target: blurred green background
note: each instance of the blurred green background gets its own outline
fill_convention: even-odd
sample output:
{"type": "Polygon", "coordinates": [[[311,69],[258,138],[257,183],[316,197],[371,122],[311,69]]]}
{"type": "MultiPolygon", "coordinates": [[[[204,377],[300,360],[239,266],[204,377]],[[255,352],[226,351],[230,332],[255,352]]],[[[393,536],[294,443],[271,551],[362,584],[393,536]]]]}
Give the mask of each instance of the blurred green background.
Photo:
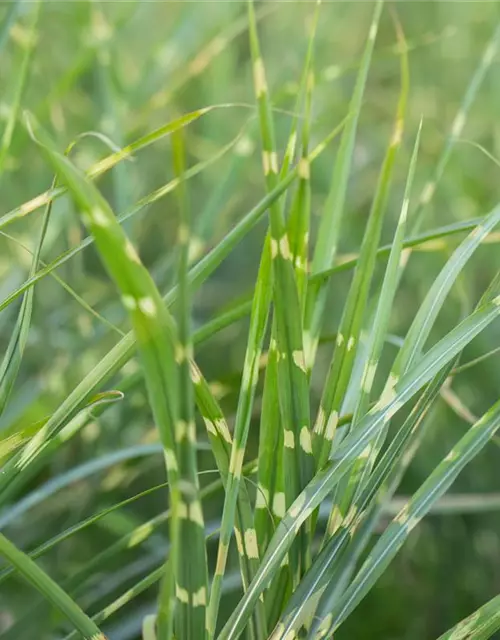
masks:
{"type": "MultiPolygon", "coordinates": [[[[210,160],[232,141],[225,153],[189,182],[189,195],[197,225],[196,239],[208,249],[264,195],[255,120],[244,1],[43,2],[35,48],[21,104],[49,127],[63,148],[84,131],[101,132],[119,148],[187,111],[210,105],[221,105],[186,129],[190,165],[210,160]]],[[[383,14],[360,123],[341,246],[343,255],[358,251],[399,92],[399,64],[391,9],[401,22],[410,50],[411,88],[404,147],[391,196],[384,240],[389,241],[399,209],[408,159],[420,117],[424,122],[416,191],[430,178],[462,98],[500,17],[498,2],[392,2],[383,14]]],[[[478,494],[473,507],[430,516],[419,526],[386,574],[338,634],[338,639],[424,640],[434,638],[500,591],[500,507],[481,511],[484,495],[500,496],[499,445],[493,441],[459,478],[452,492],[478,494]]],[[[46,277],[36,285],[34,316],[28,346],[12,401],[0,421],[4,433],[14,432],[49,416],[81,379],[119,339],[118,333],[86,310],[54,278],[46,277]]],[[[500,67],[495,60],[479,94],[424,220],[425,229],[486,214],[499,201],[500,153],[500,67]]],[[[69,485],[9,524],[4,531],[24,549],[30,549],[84,517],[163,481],[162,458],[157,453],[134,458],[69,485]]],[[[345,116],[372,10],[370,2],[324,2],[316,44],[313,143],[317,143],[345,116]]],[[[257,2],[261,36],[281,150],[285,143],[306,47],[313,2],[257,2]]],[[[142,385],[86,427],[37,473],[26,493],[80,464],[118,450],[157,441],[142,385]]],[[[42,565],[59,581],[73,574],[122,533],[164,509],[165,494],[157,491],[71,538],[43,558],[42,565]]],[[[100,179],[98,183],[117,213],[125,213],[141,198],[173,178],[168,137],[164,138],[100,179]]],[[[197,327],[251,291],[265,226],[259,226],[196,295],[194,314],[197,327]]],[[[165,528],[148,543],[108,564],[78,589],[77,600],[92,614],[160,563],[165,549],[165,528]]],[[[175,197],[167,195],[128,220],[125,226],[164,291],[173,281],[171,266],[176,210],[175,197]]],[[[0,184],[2,215],[50,188],[52,175],[20,122],[16,126],[0,184]]],[[[239,322],[200,347],[196,358],[231,418],[234,409],[245,345],[245,322],[239,322]]],[[[57,274],[95,310],[123,332],[129,329],[125,315],[92,246],[57,269],[57,274]]],[[[0,25],[11,24],[0,42],[0,130],[5,127],[17,86],[34,2],[1,3],[0,25]]],[[[391,332],[403,336],[421,300],[457,239],[414,252],[393,310],[391,332]]],[[[399,494],[412,494],[468,424],[443,400],[435,408],[426,441],[403,481],[399,494]]],[[[0,301],[26,280],[41,218],[39,210],[5,229],[12,237],[0,235],[0,301]]],[[[13,638],[12,623],[22,618],[14,637],[43,639],[53,612],[39,605],[37,617],[28,615],[39,598],[17,578],[0,584],[0,631],[13,638]]],[[[499,265],[497,243],[484,245],[466,269],[436,325],[436,336],[475,304],[499,265]]],[[[493,357],[455,378],[452,390],[468,410],[477,416],[500,397],[500,358],[493,357]]],[[[57,200],[42,256],[46,263],[77,244],[85,233],[69,198],[57,200]]],[[[150,589],[115,615],[105,626],[112,640],[138,639],[141,619],[154,605],[156,589],[150,589]]],[[[335,163],[335,145],[316,162],[312,175],[314,216],[317,222],[335,163]]],[[[335,331],[350,276],[347,272],[334,277],[324,332],[335,331]]],[[[93,136],[79,141],[72,156],[85,168],[110,152],[105,142],[93,136]]],[[[494,325],[466,350],[464,362],[496,347],[500,341],[500,327],[494,325]]],[[[0,312],[0,349],[6,349],[20,300],[0,312]]],[[[327,343],[321,348],[316,376],[321,380],[332,348],[327,343]]],[[[220,517],[220,496],[207,504],[208,523],[220,517]]],[[[200,466],[207,470],[215,468],[209,453],[200,453],[200,466]]]]}

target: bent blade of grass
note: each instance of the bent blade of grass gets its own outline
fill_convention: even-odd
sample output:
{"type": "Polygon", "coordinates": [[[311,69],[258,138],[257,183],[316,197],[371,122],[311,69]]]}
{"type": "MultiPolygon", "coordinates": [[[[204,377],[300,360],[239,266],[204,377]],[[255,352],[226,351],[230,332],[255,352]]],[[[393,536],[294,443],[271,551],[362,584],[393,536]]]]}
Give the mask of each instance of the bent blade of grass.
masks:
{"type": "MultiPolygon", "coordinates": [[[[0,304],[0,311],[4,309],[29,288],[67,262],[95,241],[93,236],[89,235],[75,247],[61,254],[42,269],[37,272],[3,300],[0,304]]],[[[175,178],[161,187],[140,199],[136,205],[118,217],[118,222],[123,223],[170,193],[176,190],[179,184],[179,179],[175,178]]],[[[246,126],[234,138],[214,155],[207,160],[196,164],[188,169],[184,176],[184,180],[188,180],[198,175],[212,164],[224,156],[228,151],[234,147],[241,138],[246,126]]],[[[55,195],[60,190],[52,190],[46,193],[55,195]]],[[[47,203],[52,202],[50,197],[43,200],[47,203]]],[[[20,212],[24,205],[14,211],[20,212]]]]}
{"type": "MultiPolygon", "coordinates": [[[[226,486],[226,495],[223,509],[216,567],[211,589],[207,626],[210,639],[214,636],[217,622],[222,586],[227,560],[230,539],[233,531],[241,474],[259,371],[259,363],[267,325],[273,285],[270,246],[270,238],[268,235],[264,244],[259,271],[255,287],[246,352],[243,368],[242,380],[237,408],[230,463],[226,486]]],[[[244,544],[247,556],[258,560],[259,556],[256,532],[253,527],[240,532],[240,544],[244,544]]],[[[265,638],[265,620],[261,614],[258,618],[257,638],[265,638]]]]}
{"type": "Polygon", "coordinates": [[[85,640],[107,640],[99,628],[80,608],[57,583],[52,580],[37,564],[8,540],[4,535],[0,533],[0,553],[13,565],[26,581],[42,594],[45,598],[71,622],[85,640]]]}
{"type": "MultiPolygon", "coordinates": [[[[227,108],[231,105],[213,105],[196,110],[171,121],[155,130],[138,139],[124,148],[114,152],[91,166],[86,173],[89,178],[94,179],[102,175],[114,167],[120,162],[131,158],[134,154],[178,130],[187,126],[201,117],[218,108],[227,108]]],[[[66,188],[61,187],[46,191],[26,202],[0,217],[0,229],[48,204],[49,200],[54,200],[66,193],[66,188]]]]}
{"type": "MultiPolygon", "coordinates": [[[[51,440],[77,412],[89,397],[127,362],[135,352],[135,340],[133,332],[129,332],[120,342],[115,345],[85,377],[61,404],[41,430],[24,449],[3,467],[0,477],[0,504],[4,503],[6,492],[22,471],[45,450],[51,440]]],[[[190,270],[190,286],[196,289],[210,276],[238,244],[265,214],[271,203],[278,199],[290,185],[298,174],[295,167],[273,191],[261,200],[221,241],[215,248],[190,270]]],[[[343,120],[313,151],[309,157],[311,162],[321,155],[331,140],[335,138],[345,125],[343,120]]],[[[176,298],[176,291],[174,287],[166,297],[167,304],[172,304],[176,298]]]]}
{"type": "Polygon", "coordinates": [[[458,442],[428,478],[387,528],[370,553],[353,581],[344,593],[337,606],[331,613],[327,633],[322,637],[326,637],[340,625],[366,594],[400,549],[412,530],[426,514],[434,502],[445,493],[465,466],[478,454],[500,427],[500,402],[496,402],[483,416],[458,442]]]}
{"type": "MultiPolygon", "coordinates": [[[[316,421],[314,427],[314,449],[317,468],[322,468],[329,455],[336,430],[338,418],[351,376],[358,346],[376,260],[376,253],[386,209],[386,205],[391,183],[393,170],[402,139],[409,84],[408,60],[402,35],[399,35],[401,50],[401,88],[391,140],[387,148],[362,243],[360,253],[340,324],[336,345],[325,384],[316,421]]],[[[383,331],[376,345],[372,344],[373,356],[369,355],[369,360],[378,360],[376,349],[381,349],[384,338],[383,331]]],[[[362,410],[366,408],[366,398],[363,398],[362,410]]]]}
{"type": "MultiPolygon", "coordinates": [[[[278,388],[281,417],[284,430],[284,467],[287,480],[285,489],[288,505],[312,478],[313,468],[310,427],[308,377],[305,367],[300,304],[294,269],[291,259],[290,242],[281,207],[276,201],[270,208],[270,238],[272,265],[274,277],[273,299],[276,322],[276,341],[279,354],[278,365],[278,388]]],[[[263,169],[268,192],[272,192],[279,183],[278,174],[278,159],[275,147],[273,122],[263,60],[261,55],[252,0],[248,0],[248,8],[251,56],[254,76],[254,89],[258,105],[261,134],[263,169]]],[[[305,531],[301,538],[301,548],[296,548],[296,557],[291,558],[292,572],[297,581],[302,567],[307,565],[308,546],[305,531]]]]}
{"type": "Polygon", "coordinates": [[[219,640],[233,640],[241,633],[256,601],[265,588],[280,565],[293,542],[301,526],[349,470],[357,457],[377,435],[400,408],[408,401],[444,367],[461,352],[466,345],[500,315],[500,295],[492,301],[480,307],[452,330],[423,356],[422,360],[400,379],[391,396],[387,396],[366,414],[355,433],[348,434],[335,452],[335,458],[330,461],[324,469],[319,471],[296,499],[279,525],[261,562],[258,573],[247,592],[239,603],[219,636],[219,640]]]}
{"type": "MultiPolygon", "coordinates": [[[[130,316],[143,364],[150,403],[164,449],[165,460],[170,487],[170,496],[173,513],[171,520],[171,542],[174,546],[171,557],[175,567],[177,562],[189,564],[188,558],[184,557],[185,549],[178,542],[177,534],[196,537],[198,528],[203,530],[203,517],[196,487],[184,478],[185,473],[179,453],[179,433],[180,429],[178,395],[179,384],[176,358],[179,348],[172,319],[150,275],[141,262],[135,250],[121,228],[107,202],[92,184],[69,160],[56,151],[46,133],[32,120],[29,125],[33,136],[49,161],[67,185],[73,199],[82,212],[83,220],[95,238],[96,244],[106,267],[121,293],[122,301],[130,316]],[[185,482],[188,488],[182,490],[185,482]]],[[[170,570],[168,579],[169,589],[163,592],[168,601],[169,621],[167,629],[161,640],[167,640],[171,637],[176,597],[175,581],[180,577],[170,570]]],[[[189,438],[191,431],[191,426],[183,424],[183,438],[189,438]]],[[[200,637],[204,636],[204,616],[203,623],[197,624],[202,629],[200,637]]],[[[203,589],[203,584],[199,584],[196,590],[203,589]]],[[[193,590],[187,600],[195,595],[193,590]]]]}
{"type": "MultiPolygon", "coordinates": [[[[191,271],[191,275],[196,274],[197,280],[204,271],[209,268],[213,270],[219,265],[219,251],[222,256],[221,260],[227,256],[237,242],[265,215],[270,204],[277,198],[281,196],[297,177],[298,171],[296,166],[280,183],[276,189],[251,210],[221,242],[219,246],[207,254],[191,271]]],[[[19,287],[0,303],[0,312],[4,309],[33,285],[55,269],[68,261],[85,248],[94,242],[93,236],[89,236],[76,247],[65,252],[38,272],[19,287]]],[[[135,215],[145,207],[155,202],[175,189],[178,183],[176,178],[140,200],[138,204],[129,211],[119,217],[119,221],[123,222],[135,215]]],[[[185,179],[193,177],[221,157],[235,145],[243,133],[243,130],[227,145],[213,157],[206,161],[199,163],[188,170],[185,179]]],[[[322,142],[318,144],[308,158],[311,163],[322,154],[332,140],[339,134],[347,119],[333,129],[330,133],[322,142]]],[[[22,216],[24,207],[35,202],[31,201],[10,212],[7,216],[22,216]]],[[[35,208],[48,203],[50,199],[57,197],[55,192],[50,197],[43,194],[35,208]]],[[[61,195],[64,191],[56,192],[61,195]]]]}
{"type": "MultiPolygon", "coordinates": [[[[314,251],[311,267],[311,274],[333,267],[337,250],[349,176],[351,168],[355,139],[365,86],[383,5],[382,1],[378,0],[374,12],[349,108],[352,115],[344,130],[335,162],[330,190],[328,194],[318,233],[318,238],[314,251]]],[[[308,291],[304,323],[307,370],[311,369],[314,361],[326,300],[326,287],[320,282],[316,282],[308,291]]]]}
{"type": "Polygon", "coordinates": [[[500,628],[500,595],[498,595],[456,625],[451,629],[440,636],[437,640],[486,640],[493,636],[500,628]]]}

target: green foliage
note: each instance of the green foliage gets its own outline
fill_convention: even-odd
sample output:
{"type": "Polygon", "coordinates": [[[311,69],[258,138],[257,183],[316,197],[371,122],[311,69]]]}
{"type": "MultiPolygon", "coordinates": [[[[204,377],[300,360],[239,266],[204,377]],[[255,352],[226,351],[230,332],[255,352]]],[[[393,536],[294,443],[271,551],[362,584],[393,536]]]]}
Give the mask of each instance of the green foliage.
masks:
{"type": "Polygon", "coordinates": [[[430,523],[471,522],[484,536],[457,538],[461,557],[478,551],[495,556],[500,537],[492,528],[500,502],[493,492],[500,420],[497,367],[500,270],[483,245],[498,242],[497,161],[483,127],[499,127],[486,107],[500,35],[472,4],[458,4],[453,31],[426,31],[451,15],[450,5],[411,5],[309,3],[211,3],[102,3],[92,0],[71,6],[41,1],[4,6],[0,15],[0,75],[6,88],[0,144],[0,187],[4,196],[0,221],[0,337],[3,353],[0,368],[0,637],[135,640],[290,640],[294,638],[491,638],[500,628],[500,604],[491,579],[465,596],[458,576],[438,576],[447,556],[430,523]],[[481,44],[454,79],[438,80],[429,46],[446,47],[455,37],[455,53],[472,42],[481,44]],[[441,608],[448,592],[463,594],[435,625],[422,609],[441,608]],[[462,477],[476,483],[474,497],[446,493],[462,477]],[[436,83],[435,111],[423,113],[431,83],[436,83]],[[416,587],[399,586],[404,573],[420,573],[416,587]],[[406,597],[413,603],[399,609],[393,600],[406,597]],[[470,121],[475,140],[461,138],[470,121]],[[55,39],[58,58],[46,45],[55,39]]]}

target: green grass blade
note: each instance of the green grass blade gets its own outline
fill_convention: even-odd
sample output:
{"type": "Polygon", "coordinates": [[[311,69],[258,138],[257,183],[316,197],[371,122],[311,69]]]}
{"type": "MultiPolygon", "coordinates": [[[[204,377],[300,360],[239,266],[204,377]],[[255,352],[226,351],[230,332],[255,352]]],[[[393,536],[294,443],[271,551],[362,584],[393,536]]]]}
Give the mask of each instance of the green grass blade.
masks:
{"type": "Polygon", "coordinates": [[[330,632],[340,625],[372,586],[399,550],[412,530],[426,514],[431,506],[451,485],[462,470],[481,450],[500,427],[500,403],[496,403],[459,441],[437,467],[387,528],[371,552],[352,583],[345,592],[338,605],[331,613],[328,627],[330,632]]]}
{"type": "MultiPolygon", "coordinates": [[[[361,109],[365,85],[372,55],[383,3],[378,1],[375,8],[370,28],[349,109],[352,115],[344,130],[336,160],[330,189],[321,221],[311,266],[312,275],[332,267],[335,259],[339,238],[343,212],[351,166],[358,121],[361,109]]],[[[326,299],[326,290],[324,285],[318,282],[309,288],[304,321],[306,364],[308,369],[312,368],[317,346],[326,299]]]]}
{"type": "Polygon", "coordinates": [[[105,636],[101,633],[98,627],[62,589],[33,561],[25,554],[17,549],[7,538],[0,533],[0,552],[34,588],[38,590],[49,602],[68,618],[85,640],[106,640],[105,636]]]}
{"type": "MultiPolygon", "coordinates": [[[[172,562],[176,565],[178,554],[180,563],[190,564],[188,558],[183,557],[183,548],[177,544],[177,532],[183,535],[197,537],[199,529],[203,534],[203,517],[196,487],[184,478],[185,471],[179,452],[180,440],[194,440],[194,425],[188,425],[179,421],[178,378],[176,359],[179,349],[171,317],[151,277],[142,264],[135,250],[121,228],[108,204],[91,183],[63,156],[54,150],[47,136],[40,127],[32,123],[32,127],[48,160],[67,185],[77,205],[81,209],[84,221],[94,235],[97,247],[110,274],[119,288],[125,308],[129,311],[142,360],[150,402],[163,446],[170,487],[170,496],[174,515],[171,519],[172,562]]],[[[183,604],[191,603],[198,590],[205,589],[202,583],[184,599],[185,587],[181,593],[173,584],[180,577],[170,570],[168,582],[171,586],[166,593],[169,612],[168,633],[161,638],[166,640],[171,637],[175,601],[181,600],[183,604]]],[[[203,638],[205,625],[203,615],[202,634],[203,638]]]]}
{"type": "Polygon", "coordinates": [[[413,233],[417,232],[421,223],[424,209],[432,199],[438,184],[445,170],[456,142],[461,137],[469,112],[489,69],[494,60],[500,45],[500,23],[484,50],[482,57],[470,81],[458,111],[451,125],[451,129],[439,158],[432,178],[425,185],[420,196],[413,218],[414,222],[412,228],[413,233]]]}
{"type": "Polygon", "coordinates": [[[500,628],[500,594],[488,602],[448,631],[441,635],[438,640],[486,640],[493,636],[500,628]]]}
{"type": "MultiPolygon", "coordinates": [[[[276,338],[279,355],[278,364],[278,382],[281,417],[284,428],[284,467],[287,478],[286,497],[289,505],[312,477],[313,467],[310,426],[308,380],[304,358],[300,304],[294,270],[291,258],[289,238],[281,208],[277,202],[270,207],[270,241],[274,276],[273,299],[276,322],[276,338]]],[[[252,1],[249,0],[250,45],[254,75],[254,88],[258,105],[262,147],[263,168],[268,191],[272,192],[278,184],[278,159],[275,147],[273,124],[263,60],[261,56],[252,1]]],[[[292,560],[294,576],[297,580],[302,566],[307,565],[307,545],[304,545],[296,560],[292,560]]]]}
{"type": "MultiPolygon", "coordinates": [[[[255,288],[245,360],[236,417],[229,470],[226,487],[226,495],[223,510],[216,568],[212,585],[209,604],[208,627],[209,637],[214,637],[220,603],[221,593],[229,546],[234,524],[241,473],[250,423],[255,391],[258,380],[260,358],[267,325],[272,291],[272,273],[270,247],[270,240],[268,236],[264,245],[260,267],[255,288]]],[[[251,558],[259,559],[256,531],[253,527],[239,532],[247,554],[251,558]]],[[[257,637],[262,637],[265,627],[262,618],[257,637]]]]}
{"type": "MultiPolygon", "coordinates": [[[[415,143],[409,169],[401,211],[387,267],[381,289],[367,347],[367,361],[363,372],[352,424],[354,429],[368,409],[373,383],[385,340],[398,283],[399,268],[402,252],[403,239],[406,227],[406,219],[409,206],[411,189],[415,171],[420,139],[421,128],[420,126],[415,143]]],[[[358,483],[362,481],[362,472],[367,458],[360,457],[354,466],[349,478],[349,484],[341,483],[339,487],[340,498],[336,518],[346,516],[350,507],[358,483]]],[[[337,523],[332,520],[328,529],[330,533],[335,529],[337,523]]]]}
{"type": "Polygon", "coordinates": [[[393,380],[409,368],[420,356],[436,318],[444,303],[446,297],[457,278],[475,251],[492,230],[500,221],[500,207],[497,206],[483,219],[459,246],[454,252],[433,283],[418,311],[406,336],[404,344],[394,364],[392,374],[393,380]]]}
{"type": "MultiPolygon", "coordinates": [[[[471,219],[457,222],[437,228],[406,238],[403,242],[403,248],[410,248],[422,246],[426,250],[433,248],[436,250],[441,250],[447,245],[436,241],[470,231],[481,223],[484,217],[479,217],[471,219]]],[[[318,273],[309,277],[309,282],[314,282],[318,280],[325,280],[334,274],[353,269],[357,265],[358,256],[343,260],[338,264],[330,269],[318,273]]],[[[392,248],[392,244],[381,246],[377,251],[377,259],[384,258],[389,256],[392,248]]]]}
{"type": "MultiPolygon", "coordinates": [[[[26,344],[30,325],[33,306],[34,289],[31,289],[26,292],[22,301],[17,321],[8,344],[4,357],[0,366],[0,414],[4,411],[18,373],[26,344]]],[[[41,251],[47,230],[51,212],[51,203],[49,203],[46,208],[44,215],[37,245],[33,254],[29,275],[33,276],[39,265],[41,251]]]]}
{"type": "MultiPolygon", "coordinates": [[[[140,138],[118,151],[114,152],[91,166],[87,172],[87,176],[92,179],[96,179],[110,170],[119,163],[132,157],[139,151],[183,128],[219,107],[218,104],[193,111],[173,120],[140,138]]],[[[47,191],[26,202],[0,217],[0,230],[13,222],[26,216],[43,206],[47,205],[49,201],[57,199],[66,193],[66,188],[62,187],[47,191]]],[[[221,105],[220,108],[228,108],[230,105],[221,105]]]]}
{"type": "MultiPolygon", "coordinates": [[[[172,141],[175,174],[180,181],[178,196],[180,216],[178,228],[179,261],[178,276],[178,322],[177,361],[179,369],[179,410],[176,437],[180,480],[188,489],[184,496],[189,512],[193,505],[200,504],[196,454],[196,431],[194,417],[193,385],[191,379],[191,364],[193,349],[191,330],[191,295],[188,274],[190,253],[191,216],[186,185],[182,177],[185,173],[185,152],[182,129],[173,135],[172,141]]],[[[206,606],[208,586],[208,573],[203,524],[199,526],[184,526],[182,518],[179,529],[181,544],[176,572],[176,589],[177,601],[175,634],[181,637],[204,637],[206,632],[206,606]],[[181,594],[189,594],[187,601],[181,594]]],[[[169,619],[164,620],[158,615],[158,634],[160,638],[169,638],[169,619]]]]}
{"type": "MultiPolygon", "coordinates": [[[[366,229],[363,238],[360,253],[340,324],[336,345],[325,384],[315,425],[313,443],[317,467],[321,468],[329,456],[342,403],[346,393],[353,369],[355,356],[358,346],[376,259],[376,252],[382,228],[394,165],[402,139],[409,85],[408,61],[403,42],[401,56],[401,88],[391,140],[386,152],[366,229]]],[[[378,343],[370,345],[370,349],[374,351],[372,359],[378,360],[376,349],[380,350],[384,337],[383,333],[377,337],[378,343]]],[[[365,408],[366,398],[361,397],[361,411],[365,408]]]]}

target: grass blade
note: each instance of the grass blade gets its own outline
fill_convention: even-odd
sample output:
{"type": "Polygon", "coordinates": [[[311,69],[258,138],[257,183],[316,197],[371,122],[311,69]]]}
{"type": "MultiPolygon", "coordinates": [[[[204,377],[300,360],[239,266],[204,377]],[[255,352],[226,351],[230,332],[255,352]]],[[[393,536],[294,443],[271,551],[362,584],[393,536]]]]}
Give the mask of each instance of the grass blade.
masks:
{"type": "MultiPolygon", "coordinates": [[[[272,280],[270,242],[268,237],[264,245],[259,272],[256,284],[251,315],[249,334],[243,369],[243,375],[237,409],[229,472],[227,477],[226,494],[223,510],[216,568],[210,596],[208,623],[209,638],[214,637],[217,619],[230,539],[233,530],[241,473],[250,423],[255,390],[258,380],[260,357],[266,330],[272,291],[272,280]]],[[[240,538],[244,543],[244,547],[249,558],[259,558],[256,530],[252,527],[240,532],[240,538]]],[[[264,637],[265,629],[264,619],[261,614],[257,637],[264,637]]]]}
{"type": "MultiPolygon", "coordinates": [[[[320,407],[314,428],[314,449],[317,468],[321,468],[329,456],[342,404],[351,376],[368,298],[376,257],[376,251],[380,236],[395,162],[402,139],[409,84],[408,62],[404,47],[404,39],[400,34],[401,56],[401,88],[392,137],[386,152],[366,229],[364,235],[358,261],[342,316],[334,353],[320,403],[320,407]]],[[[383,343],[383,335],[378,340],[378,345],[371,345],[380,349],[383,343]]],[[[366,404],[365,398],[362,405],[366,404]]]]}
{"type": "MultiPolygon", "coordinates": [[[[284,466],[288,481],[285,488],[286,498],[289,505],[312,477],[313,467],[310,427],[308,380],[305,365],[302,341],[302,329],[300,305],[295,274],[291,259],[289,238],[280,206],[276,201],[270,208],[270,242],[274,276],[273,299],[276,322],[276,338],[279,355],[278,366],[278,382],[281,419],[285,429],[284,438],[284,466]]],[[[278,160],[275,148],[273,125],[263,60],[261,56],[252,1],[248,0],[250,31],[250,44],[254,74],[254,88],[258,104],[262,146],[263,168],[268,191],[272,192],[278,184],[278,160]]],[[[307,566],[307,546],[305,544],[292,562],[294,578],[298,579],[302,566],[307,566]]]]}
{"type": "Polygon", "coordinates": [[[323,637],[327,637],[336,628],[340,625],[371,587],[399,550],[412,530],[426,514],[432,505],[451,485],[461,471],[482,449],[500,427],[500,402],[494,405],[459,441],[418,490],[385,531],[371,552],[352,583],[345,592],[338,605],[332,612],[327,631],[323,637]]]}
{"type": "MultiPolygon", "coordinates": [[[[332,267],[335,259],[339,238],[343,212],[351,166],[358,121],[369,67],[372,55],[379,22],[384,2],[377,1],[372,20],[349,109],[351,117],[344,130],[336,160],[330,189],[318,233],[318,239],[314,251],[311,269],[312,275],[332,267]]],[[[306,361],[307,369],[310,370],[314,361],[326,300],[326,289],[322,283],[318,282],[309,288],[304,321],[306,361]]]]}
{"type": "Polygon", "coordinates": [[[469,640],[486,640],[500,629],[500,595],[494,598],[481,607],[476,611],[451,629],[440,636],[438,640],[462,640],[466,638],[469,640]]]}
{"type": "MultiPolygon", "coordinates": [[[[150,402],[163,446],[170,487],[170,496],[173,513],[171,524],[172,563],[176,568],[177,556],[179,552],[179,563],[189,564],[189,560],[182,557],[182,547],[177,549],[178,534],[196,537],[198,528],[203,534],[203,517],[196,487],[185,480],[179,446],[180,440],[192,438],[193,426],[179,422],[178,385],[178,373],[176,365],[176,355],[179,351],[172,320],[153,281],[116,220],[108,204],[91,183],[63,156],[54,150],[47,135],[35,124],[31,123],[33,132],[48,160],[66,183],[77,205],[81,209],[84,220],[94,236],[102,258],[110,274],[120,290],[123,302],[130,314],[143,364],[150,402]]],[[[179,598],[179,591],[173,586],[180,577],[170,570],[168,579],[169,589],[162,592],[168,603],[169,623],[162,640],[171,638],[175,601],[180,599],[183,604],[189,603],[196,593],[192,591],[187,598],[179,598]]],[[[204,615],[202,637],[204,633],[204,615]]],[[[200,583],[199,590],[204,588],[200,583]]]]}
{"type": "Polygon", "coordinates": [[[0,553],[15,567],[25,580],[31,584],[55,607],[69,619],[85,640],[106,640],[105,636],[101,633],[98,627],[62,589],[24,553],[20,551],[4,536],[0,533],[0,553]]]}

